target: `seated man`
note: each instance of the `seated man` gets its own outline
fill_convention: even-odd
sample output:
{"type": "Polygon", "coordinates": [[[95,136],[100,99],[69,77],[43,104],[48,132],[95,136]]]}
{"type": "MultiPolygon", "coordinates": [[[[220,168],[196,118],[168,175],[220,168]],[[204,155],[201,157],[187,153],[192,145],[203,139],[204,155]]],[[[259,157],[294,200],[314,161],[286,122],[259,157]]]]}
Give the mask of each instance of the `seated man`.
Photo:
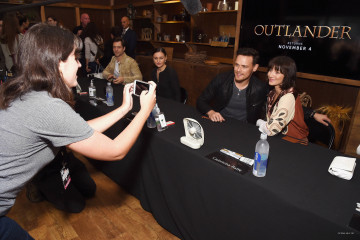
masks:
{"type": "Polygon", "coordinates": [[[121,84],[119,83],[125,84],[133,82],[135,80],[142,80],[142,75],[137,63],[134,59],[126,55],[125,50],[126,46],[123,39],[119,37],[116,37],[113,42],[113,49],[114,55],[109,63],[103,72],[103,77],[108,80],[112,81],[116,84],[121,84]]]}
{"type": "MultiPolygon", "coordinates": [[[[237,53],[237,56],[234,63],[234,71],[227,72],[218,74],[210,83],[197,100],[197,109],[203,114],[207,114],[211,121],[218,122],[223,122],[228,117],[233,118],[250,123],[255,124],[258,118],[265,116],[265,106],[267,95],[269,91],[268,85],[254,76],[252,74],[258,70],[259,53],[255,49],[249,48],[240,48],[237,53]],[[213,106],[209,104],[213,102],[213,106]]],[[[325,115],[317,113],[308,108],[304,108],[304,118],[313,118],[317,121],[325,125],[328,125],[326,121],[331,122],[329,118],[325,115]]]]}
{"type": "Polygon", "coordinates": [[[238,50],[236,59],[234,63],[234,71],[232,71],[221,73],[214,78],[200,96],[197,101],[197,109],[203,114],[207,114],[212,122],[223,122],[228,117],[234,118],[238,120],[255,124],[257,119],[262,116],[265,105],[267,94],[269,90],[267,84],[254,76],[253,73],[258,69],[259,54],[256,50],[249,48],[242,48],[238,50]],[[214,103],[213,108],[209,103],[213,101],[214,103]]]}

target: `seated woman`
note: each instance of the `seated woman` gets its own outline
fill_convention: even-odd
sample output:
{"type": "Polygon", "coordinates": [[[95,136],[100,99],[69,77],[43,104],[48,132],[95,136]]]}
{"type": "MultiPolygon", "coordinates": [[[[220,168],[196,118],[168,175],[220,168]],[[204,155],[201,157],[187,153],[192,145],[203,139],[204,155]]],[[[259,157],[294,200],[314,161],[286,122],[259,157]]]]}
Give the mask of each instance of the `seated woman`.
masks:
{"type": "Polygon", "coordinates": [[[165,49],[160,47],[154,50],[153,55],[153,60],[156,67],[152,72],[151,78],[157,85],[157,95],[166,98],[181,102],[181,98],[179,82],[178,77],[176,71],[172,68],[166,65],[167,55],[165,49]]]}
{"type": "MultiPolygon", "coordinates": [[[[155,84],[151,82],[152,87],[148,92],[143,91],[140,96],[140,110],[128,126],[113,139],[101,134],[118,121],[132,109],[133,103],[131,84],[124,86],[122,105],[108,114],[86,122],[82,117],[73,110],[74,103],[71,88],[77,85],[77,70],[81,65],[78,60],[79,47],[81,40],[70,31],[45,24],[36,24],[28,30],[19,48],[19,75],[10,81],[5,82],[0,89],[0,222],[0,239],[33,239],[14,221],[5,216],[14,204],[17,195],[29,180],[55,157],[60,147],[65,146],[71,150],[90,158],[107,161],[113,161],[123,159],[135,142],[156,102],[155,84]]],[[[63,177],[69,172],[65,170],[63,177]]]]}
{"type": "Polygon", "coordinates": [[[295,142],[307,141],[307,137],[309,132],[306,124],[304,120],[304,114],[300,99],[295,89],[296,72],[297,70],[294,60],[286,56],[279,56],[270,60],[268,67],[269,67],[268,76],[270,86],[275,88],[268,93],[266,113],[267,120],[266,122],[260,119],[257,122],[257,126],[259,126],[259,130],[270,136],[276,135],[281,132],[289,138],[286,138],[295,142]]]}

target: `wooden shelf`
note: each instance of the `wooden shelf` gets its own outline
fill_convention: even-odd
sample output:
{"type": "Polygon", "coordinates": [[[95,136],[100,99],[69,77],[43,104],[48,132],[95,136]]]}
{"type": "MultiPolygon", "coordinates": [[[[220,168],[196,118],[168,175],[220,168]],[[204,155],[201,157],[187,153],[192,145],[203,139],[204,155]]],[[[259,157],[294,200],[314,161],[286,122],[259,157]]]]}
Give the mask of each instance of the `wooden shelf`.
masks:
{"type": "Polygon", "coordinates": [[[178,24],[189,23],[191,22],[181,21],[167,21],[163,22],[156,22],[154,23],[161,24],[178,24]]]}
{"type": "Polygon", "coordinates": [[[209,14],[224,13],[237,13],[238,10],[227,10],[225,11],[211,11],[203,12],[199,12],[199,14],[209,14]]]}
{"type": "Polygon", "coordinates": [[[204,43],[192,42],[187,42],[188,44],[199,45],[207,46],[211,47],[215,47],[228,48],[232,48],[235,46],[233,45],[229,45],[225,47],[217,46],[210,46],[212,45],[208,43],[204,43]]]}
{"type": "Polygon", "coordinates": [[[178,0],[170,0],[170,1],[156,2],[152,3],[155,5],[160,4],[158,5],[164,4],[168,4],[179,3],[182,1],[178,0]]]}
{"type": "Polygon", "coordinates": [[[152,42],[157,43],[161,43],[176,44],[185,44],[185,42],[181,42],[171,41],[160,41],[154,40],[156,41],[150,41],[152,42]]]}
{"type": "Polygon", "coordinates": [[[135,16],[135,18],[131,20],[140,20],[147,19],[152,20],[152,17],[144,16],[135,16]]]}

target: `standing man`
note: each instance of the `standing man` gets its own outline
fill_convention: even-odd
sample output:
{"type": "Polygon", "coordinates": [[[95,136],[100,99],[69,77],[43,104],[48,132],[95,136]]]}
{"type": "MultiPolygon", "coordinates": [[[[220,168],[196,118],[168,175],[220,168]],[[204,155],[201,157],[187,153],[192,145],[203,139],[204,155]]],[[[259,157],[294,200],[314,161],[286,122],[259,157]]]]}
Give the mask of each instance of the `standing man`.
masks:
{"type": "Polygon", "coordinates": [[[80,19],[81,24],[78,26],[77,26],[73,29],[73,33],[78,36],[81,36],[81,34],[83,30],[87,25],[90,22],[90,18],[88,14],[86,13],[82,13],[80,19]]]}
{"type": "Polygon", "coordinates": [[[135,59],[135,50],[137,42],[137,37],[135,31],[134,31],[129,27],[130,23],[130,21],[129,17],[125,16],[121,18],[122,29],[122,35],[121,37],[125,40],[126,44],[126,54],[134,59],[135,59]]]}
{"type": "Polygon", "coordinates": [[[81,76],[86,76],[87,72],[86,71],[85,49],[84,40],[85,38],[82,33],[83,33],[84,28],[87,26],[90,21],[90,18],[88,14],[86,13],[82,13],[80,19],[81,24],[73,29],[73,33],[78,36],[82,39],[82,44],[81,55],[79,60],[81,64],[81,68],[78,69],[78,75],[81,76]]]}
{"type": "Polygon", "coordinates": [[[238,120],[255,124],[257,119],[261,118],[264,109],[268,91],[268,87],[266,83],[257,78],[252,74],[258,70],[259,53],[255,49],[247,48],[242,48],[237,51],[237,56],[234,63],[234,70],[227,72],[218,74],[210,83],[197,100],[197,109],[203,114],[207,114],[211,121],[218,122],[223,122],[228,117],[234,118],[238,120]],[[214,104],[210,106],[210,102],[214,102],[214,104]]]}
{"type": "Polygon", "coordinates": [[[129,57],[126,53],[126,47],[125,40],[120,37],[116,37],[113,42],[113,49],[114,55],[109,63],[103,72],[103,77],[108,80],[116,84],[121,84],[119,83],[125,84],[133,82],[135,80],[142,80],[142,75],[137,63],[133,58],[129,57]]]}

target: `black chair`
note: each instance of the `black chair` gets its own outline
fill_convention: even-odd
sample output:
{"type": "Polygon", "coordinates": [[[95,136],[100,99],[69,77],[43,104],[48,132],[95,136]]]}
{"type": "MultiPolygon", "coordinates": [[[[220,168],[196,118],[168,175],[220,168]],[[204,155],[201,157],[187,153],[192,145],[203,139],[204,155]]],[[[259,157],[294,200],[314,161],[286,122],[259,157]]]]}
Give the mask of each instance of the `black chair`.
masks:
{"type": "Polygon", "coordinates": [[[325,144],[330,150],[332,146],[334,141],[335,136],[335,132],[334,128],[331,123],[328,123],[328,127],[318,122],[315,119],[311,118],[310,119],[306,119],[305,121],[309,129],[309,133],[308,140],[313,143],[320,142],[324,144],[325,144]]]}
{"type": "Polygon", "coordinates": [[[188,94],[185,88],[181,87],[180,88],[181,98],[181,102],[184,104],[186,104],[188,96],[188,94]]]}

